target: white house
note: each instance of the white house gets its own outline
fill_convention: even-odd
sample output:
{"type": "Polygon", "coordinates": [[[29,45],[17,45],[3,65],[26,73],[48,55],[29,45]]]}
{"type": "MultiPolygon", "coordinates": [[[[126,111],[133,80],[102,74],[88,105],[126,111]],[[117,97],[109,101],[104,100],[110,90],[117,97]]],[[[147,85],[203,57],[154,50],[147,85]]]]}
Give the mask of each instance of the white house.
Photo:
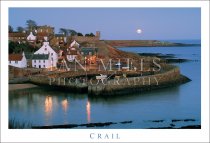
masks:
{"type": "Polygon", "coordinates": [[[68,51],[66,57],[69,62],[71,62],[75,60],[78,55],[78,51],[76,49],[72,49],[68,51]]]}
{"type": "Polygon", "coordinates": [[[53,66],[52,67],[52,62],[51,62],[49,54],[34,54],[32,60],[32,67],[37,68],[52,68],[53,66]]]}
{"type": "Polygon", "coordinates": [[[36,35],[35,37],[31,31],[30,33],[27,37],[27,41],[32,42],[36,41],[36,35]]]}
{"type": "Polygon", "coordinates": [[[74,40],[70,45],[69,49],[70,48],[74,46],[79,47],[81,45],[76,41],[74,40]]]}
{"type": "Polygon", "coordinates": [[[16,67],[23,68],[27,67],[27,62],[24,52],[21,54],[9,54],[9,65],[16,67]]]}
{"type": "Polygon", "coordinates": [[[39,68],[49,68],[56,67],[57,65],[58,58],[58,54],[50,47],[49,42],[43,42],[43,46],[38,50],[35,52],[32,60],[32,67],[39,68]]]}

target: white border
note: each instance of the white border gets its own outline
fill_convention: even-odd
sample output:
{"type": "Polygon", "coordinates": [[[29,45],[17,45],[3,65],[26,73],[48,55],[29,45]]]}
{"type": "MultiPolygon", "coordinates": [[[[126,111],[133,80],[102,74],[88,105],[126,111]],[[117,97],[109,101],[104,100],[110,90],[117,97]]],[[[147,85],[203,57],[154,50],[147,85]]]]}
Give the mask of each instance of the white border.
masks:
{"type": "Polygon", "coordinates": [[[205,142],[209,141],[209,5],[208,1],[162,1],[164,2],[156,1],[147,1],[142,2],[138,1],[82,1],[38,1],[1,1],[1,69],[1,141],[4,142],[140,142],[177,142],[181,141],[182,142],[186,141],[191,142],[205,142]],[[156,130],[144,129],[119,129],[109,130],[105,129],[101,130],[91,129],[52,130],[14,130],[8,129],[8,85],[6,81],[8,81],[8,47],[8,28],[8,7],[201,7],[202,20],[201,25],[202,42],[201,61],[202,61],[201,66],[202,67],[201,76],[202,85],[201,88],[202,92],[201,101],[202,116],[201,121],[202,125],[202,129],[195,130],[185,129],[184,130],[168,129],[161,130],[161,129],[156,130]],[[91,140],[89,136],[91,132],[96,133],[118,133],[121,139],[115,140],[91,140]]]}

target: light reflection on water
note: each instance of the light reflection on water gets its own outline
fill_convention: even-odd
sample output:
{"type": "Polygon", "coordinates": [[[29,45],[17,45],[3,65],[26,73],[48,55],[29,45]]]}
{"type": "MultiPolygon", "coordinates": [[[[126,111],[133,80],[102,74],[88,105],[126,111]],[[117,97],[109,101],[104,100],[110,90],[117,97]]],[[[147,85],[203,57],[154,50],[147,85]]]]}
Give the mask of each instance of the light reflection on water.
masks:
{"type": "Polygon", "coordinates": [[[91,105],[89,101],[88,100],[86,106],[87,118],[87,122],[90,123],[91,123],[91,105]]]}

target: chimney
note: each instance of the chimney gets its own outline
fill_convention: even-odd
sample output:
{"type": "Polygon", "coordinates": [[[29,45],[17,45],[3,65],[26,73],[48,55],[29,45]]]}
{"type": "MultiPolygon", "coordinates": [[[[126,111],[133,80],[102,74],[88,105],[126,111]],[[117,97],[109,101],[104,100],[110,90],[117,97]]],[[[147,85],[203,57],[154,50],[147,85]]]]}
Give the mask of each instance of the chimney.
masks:
{"type": "Polygon", "coordinates": [[[100,31],[96,31],[96,37],[99,37],[100,39],[100,31]]]}

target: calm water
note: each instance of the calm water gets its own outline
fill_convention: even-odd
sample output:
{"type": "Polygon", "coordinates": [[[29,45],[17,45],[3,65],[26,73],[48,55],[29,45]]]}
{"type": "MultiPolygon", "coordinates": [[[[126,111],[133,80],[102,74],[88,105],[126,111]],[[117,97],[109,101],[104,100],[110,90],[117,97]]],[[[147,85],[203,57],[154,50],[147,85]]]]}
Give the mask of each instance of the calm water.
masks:
{"type": "Polygon", "coordinates": [[[181,69],[181,73],[192,79],[192,81],[182,85],[174,87],[138,94],[131,94],[126,96],[104,99],[94,99],[88,98],[86,94],[75,94],[68,92],[51,91],[40,87],[31,89],[13,91],[9,92],[9,118],[17,120],[21,122],[27,122],[33,125],[43,125],[66,124],[77,124],[94,122],[118,122],[118,124],[112,125],[104,128],[139,128],[162,127],[170,126],[172,119],[194,119],[197,121],[183,122],[178,122],[172,123],[177,127],[188,125],[196,125],[201,124],[201,77],[201,47],[197,46],[198,47],[152,47],[148,48],[144,47],[138,48],[134,47],[126,48],[120,48],[121,50],[139,53],[153,53],[174,54],[178,57],[190,59],[194,61],[177,64],[181,69]],[[119,124],[123,121],[134,121],[129,124],[119,124]],[[164,122],[153,122],[150,120],[164,120],[164,122]]]}

